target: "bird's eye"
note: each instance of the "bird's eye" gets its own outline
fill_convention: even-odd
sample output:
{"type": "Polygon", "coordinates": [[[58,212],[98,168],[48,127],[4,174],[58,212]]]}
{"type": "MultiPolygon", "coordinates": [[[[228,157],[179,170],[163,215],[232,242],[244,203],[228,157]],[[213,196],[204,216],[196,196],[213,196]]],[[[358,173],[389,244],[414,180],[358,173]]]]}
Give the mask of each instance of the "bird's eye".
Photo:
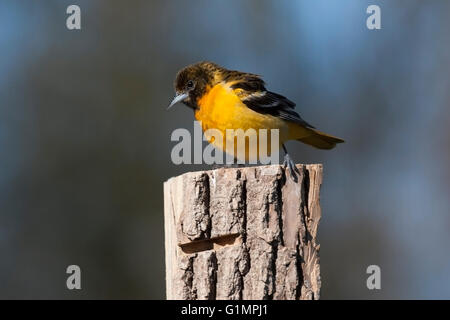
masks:
{"type": "Polygon", "coordinates": [[[192,89],[194,86],[194,82],[191,80],[189,80],[186,85],[187,90],[188,89],[192,89]]]}

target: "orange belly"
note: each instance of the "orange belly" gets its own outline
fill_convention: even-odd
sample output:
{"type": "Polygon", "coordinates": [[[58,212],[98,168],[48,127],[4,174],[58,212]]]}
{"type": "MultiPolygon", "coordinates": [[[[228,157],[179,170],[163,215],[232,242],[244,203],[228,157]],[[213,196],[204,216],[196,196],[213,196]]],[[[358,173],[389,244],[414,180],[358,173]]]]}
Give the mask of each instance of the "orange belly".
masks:
{"type": "MultiPolygon", "coordinates": [[[[195,113],[195,118],[200,121],[206,139],[216,147],[229,154],[233,151],[235,156],[245,154],[245,162],[254,157],[258,157],[260,147],[264,137],[260,137],[261,129],[267,129],[267,151],[269,155],[272,151],[271,144],[272,129],[278,129],[279,139],[278,138],[277,150],[284,141],[297,138],[295,136],[300,134],[298,126],[273,116],[256,112],[248,108],[240,99],[233,89],[224,84],[218,84],[209,90],[197,103],[199,108],[195,113]],[[227,134],[227,129],[233,129],[235,133],[240,129],[249,135],[255,134],[258,142],[253,148],[249,143],[245,143],[245,151],[240,149],[238,137],[227,134]],[[220,142],[217,136],[219,132],[222,138],[220,142]]],[[[251,142],[249,136],[246,141],[251,142]]],[[[237,156],[235,157],[242,160],[242,157],[237,156]]]]}

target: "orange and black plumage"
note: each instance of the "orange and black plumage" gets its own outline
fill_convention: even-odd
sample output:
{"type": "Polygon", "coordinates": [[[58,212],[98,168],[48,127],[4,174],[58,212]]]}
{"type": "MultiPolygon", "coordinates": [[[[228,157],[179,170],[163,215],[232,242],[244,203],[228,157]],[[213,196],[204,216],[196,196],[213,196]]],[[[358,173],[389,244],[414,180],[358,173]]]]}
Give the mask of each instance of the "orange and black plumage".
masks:
{"type": "MultiPolygon", "coordinates": [[[[252,129],[279,129],[280,145],[284,147],[284,142],[291,140],[296,140],[320,149],[332,149],[339,143],[345,142],[342,139],[319,131],[307,122],[294,110],[296,104],[282,95],[267,90],[264,81],[257,75],[249,73],[226,69],[214,63],[208,62],[201,62],[187,66],[178,72],[174,84],[176,95],[169,107],[178,102],[182,102],[194,110],[195,118],[202,123],[202,130],[217,129],[225,134],[225,129],[241,129],[245,130],[252,129]]],[[[224,143],[218,146],[225,149],[224,143]]]]}

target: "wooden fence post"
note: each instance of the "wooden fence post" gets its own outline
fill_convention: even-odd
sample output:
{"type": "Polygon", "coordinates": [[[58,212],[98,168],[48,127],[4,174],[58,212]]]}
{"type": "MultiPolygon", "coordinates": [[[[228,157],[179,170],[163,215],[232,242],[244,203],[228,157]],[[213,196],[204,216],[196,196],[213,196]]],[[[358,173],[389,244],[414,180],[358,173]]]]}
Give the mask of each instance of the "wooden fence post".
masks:
{"type": "Polygon", "coordinates": [[[282,166],[278,165],[238,168],[222,168],[210,171],[190,172],[170,179],[164,183],[166,278],[167,299],[319,299],[321,283],[320,277],[319,248],[316,237],[321,214],[319,192],[322,181],[322,164],[297,165],[300,172],[298,183],[294,182],[282,166]]]}

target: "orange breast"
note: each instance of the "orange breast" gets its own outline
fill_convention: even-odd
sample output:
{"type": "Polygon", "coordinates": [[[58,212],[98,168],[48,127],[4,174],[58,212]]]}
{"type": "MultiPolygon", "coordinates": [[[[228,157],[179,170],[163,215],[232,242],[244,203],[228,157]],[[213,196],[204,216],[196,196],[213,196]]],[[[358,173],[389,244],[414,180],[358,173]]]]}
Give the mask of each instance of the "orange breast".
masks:
{"type": "MultiPolygon", "coordinates": [[[[235,137],[229,138],[227,142],[226,130],[231,129],[236,130],[241,129],[246,132],[250,129],[254,129],[259,142],[259,129],[268,129],[268,148],[270,153],[270,129],[279,129],[279,139],[281,143],[289,139],[289,127],[288,123],[276,117],[256,112],[248,108],[240,99],[229,85],[221,83],[211,88],[198,102],[199,109],[195,113],[196,119],[202,123],[202,128],[208,141],[222,150],[227,151],[226,146],[232,142],[236,150],[237,145],[235,137]],[[208,134],[208,129],[216,129],[222,134],[223,142],[217,141],[214,135],[208,134]]],[[[246,144],[246,160],[248,160],[249,154],[258,153],[258,148],[254,150],[249,150],[246,144]]]]}

